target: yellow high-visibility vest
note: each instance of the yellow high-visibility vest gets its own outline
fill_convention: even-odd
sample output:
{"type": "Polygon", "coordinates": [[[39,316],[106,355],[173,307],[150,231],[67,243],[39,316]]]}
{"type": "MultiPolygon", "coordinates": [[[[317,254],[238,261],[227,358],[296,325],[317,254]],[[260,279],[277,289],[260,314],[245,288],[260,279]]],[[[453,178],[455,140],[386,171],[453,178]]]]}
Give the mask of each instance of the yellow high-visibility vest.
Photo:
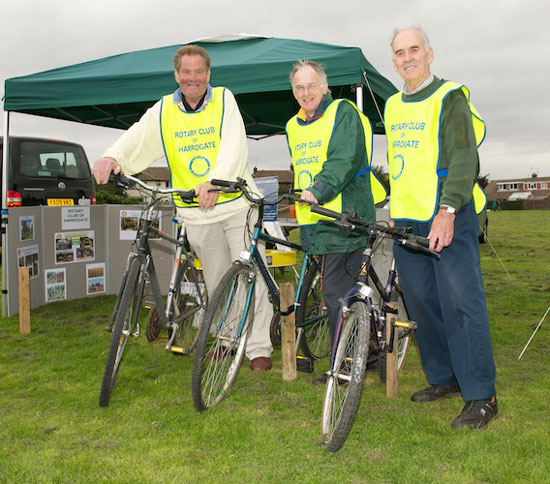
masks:
{"type": "MultiPolygon", "coordinates": [[[[224,106],[224,87],[214,87],[212,91],[212,99],[203,110],[195,112],[185,112],[174,102],[172,94],[164,96],[162,100],[160,121],[162,139],[171,175],[171,186],[185,190],[192,190],[199,184],[207,182],[210,178],[211,171],[215,168],[220,141],[224,106]]],[[[228,202],[238,198],[242,194],[228,194],[220,193],[216,204],[228,202]]],[[[173,199],[176,206],[182,208],[197,207],[197,203],[190,204],[183,202],[179,196],[174,195],[173,199]]]]}
{"type": "MultiPolygon", "coordinates": [[[[403,219],[425,222],[430,221],[437,211],[439,194],[439,178],[447,175],[446,170],[438,170],[440,151],[440,126],[444,100],[449,93],[461,88],[467,99],[471,114],[477,146],[481,144],[485,135],[485,124],[476,109],[470,102],[468,89],[464,86],[447,80],[431,96],[419,101],[403,102],[402,93],[395,94],[387,100],[385,111],[385,126],[388,143],[388,158],[391,195],[390,218],[397,220],[403,219]]],[[[477,213],[481,212],[486,204],[486,196],[476,181],[473,188],[473,195],[477,213]]]]}
{"type": "MultiPolygon", "coordinates": [[[[375,204],[384,200],[387,194],[384,186],[370,170],[370,162],[372,154],[372,129],[368,118],[362,114],[354,104],[344,98],[332,102],[326,109],[321,117],[312,123],[304,125],[299,123],[297,115],[290,119],[286,125],[287,139],[291,153],[294,170],[294,185],[296,189],[305,190],[312,186],[315,177],[322,169],[327,159],[328,146],[333,132],[338,107],[341,102],[349,102],[357,111],[360,117],[364,133],[367,156],[369,167],[365,172],[360,172],[356,176],[370,175],[371,188],[375,204]]],[[[300,225],[307,225],[316,223],[322,220],[331,220],[330,218],[311,212],[309,206],[296,203],[296,212],[297,220],[300,225]]],[[[342,213],[342,194],[340,193],[333,199],[322,206],[328,209],[342,213]]]]}

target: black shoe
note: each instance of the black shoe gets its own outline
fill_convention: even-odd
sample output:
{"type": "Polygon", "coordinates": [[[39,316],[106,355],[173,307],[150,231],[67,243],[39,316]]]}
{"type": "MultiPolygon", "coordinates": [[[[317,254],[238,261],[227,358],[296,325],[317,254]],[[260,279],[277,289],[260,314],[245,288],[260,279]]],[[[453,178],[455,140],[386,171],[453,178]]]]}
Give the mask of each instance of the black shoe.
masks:
{"type": "Polygon", "coordinates": [[[498,409],[496,397],[492,397],[491,399],[475,400],[467,401],[460,415],[452,421],[451,426],[458,429],[466,428],[469,429],[484,429],[492,419],[496,417],[498,413],[498,409]]]}
{"type": "Polygon", "coordinates": [[[427,388],[423,390],[419,391],[415,393],[411,396],[411,400],[417,403],[423,403],[435,401],[441,398],[460,396],[461,394],[460,388],[456,383],[451,385],[431,385],[427,388]]]}

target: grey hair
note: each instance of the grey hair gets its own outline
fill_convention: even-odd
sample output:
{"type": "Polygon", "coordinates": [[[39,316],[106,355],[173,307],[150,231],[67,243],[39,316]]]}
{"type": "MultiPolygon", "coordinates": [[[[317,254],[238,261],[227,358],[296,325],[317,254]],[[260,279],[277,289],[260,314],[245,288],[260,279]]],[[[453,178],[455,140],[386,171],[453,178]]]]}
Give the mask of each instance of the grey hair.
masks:
{"type": "Polygon", "coordinates": [[[417,30],[421,34],[426,52],[431,46],[428,36],[420,25],[421,24],[413,24],[413,25],[401,27],[394,29],[390,44],[392,49],[393,54],[393,44],[395,39],[398,34],[406,30],[417,30]]]}
{"type": "Polygon", "coordinates": [[[290,84],[294,89],[294,77],[297,72],[302,68],[308,66],[312,68],[316,72],[320,79],[321,85],[328,86],[328,80],[324,65],[318,62],[312,60],[306,59],[301,59],[296,61],[289,75],[290,84]]]}

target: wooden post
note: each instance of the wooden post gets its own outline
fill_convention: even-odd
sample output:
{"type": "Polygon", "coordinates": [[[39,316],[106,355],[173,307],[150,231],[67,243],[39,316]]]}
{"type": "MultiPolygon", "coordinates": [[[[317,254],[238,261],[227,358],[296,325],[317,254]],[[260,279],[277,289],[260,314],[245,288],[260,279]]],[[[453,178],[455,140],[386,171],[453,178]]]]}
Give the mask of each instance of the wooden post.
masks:
{"type": "MultiPolygon", "coordinates": [[[[294,312],[287,316],[281,316],[281,339],[282,361],[282,372],[283,380],[290,381],[296,379],[296,344],[295,321],[294,312]]],[[[281,309],[284,310],[293,305],[295,296],[293,283],[282,283],[280,289],[281,309]]]]}
{"type": "Polygon", "coordinates": [[[386,324],[386,336],[388,344],[391,340],[392,332],[393,330],[393,348],[391,352],[386,353],[386,394],[387,398],[396,398],[398,395],[398,341],[397,329],[393,323],[396,317],[392,316],[388,317],[386,324]]]}
{"type": "Polygon", "coordinates": [[[29,267],[20,267],[18,275],[19,285],[19,318],[20,334],[30,334],[30,303],[29,280],[29,267]]]}

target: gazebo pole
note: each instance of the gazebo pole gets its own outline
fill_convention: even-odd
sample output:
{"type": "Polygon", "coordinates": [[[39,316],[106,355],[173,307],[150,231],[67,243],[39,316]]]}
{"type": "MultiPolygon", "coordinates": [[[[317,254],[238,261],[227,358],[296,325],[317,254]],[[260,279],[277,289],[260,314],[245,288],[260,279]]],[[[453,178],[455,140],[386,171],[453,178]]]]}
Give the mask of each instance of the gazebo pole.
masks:
{"type": "Polygon", "coordinates": [[[7,181],[10,143],[9,140],[9,134],[10,112],[5,110],[4,115],[3,153],[2,166],[2,208],[1,212],[2,252],[2,318],[7,316],[7,270],[7,224],[8,220],[7,201],[7,181]]]}

